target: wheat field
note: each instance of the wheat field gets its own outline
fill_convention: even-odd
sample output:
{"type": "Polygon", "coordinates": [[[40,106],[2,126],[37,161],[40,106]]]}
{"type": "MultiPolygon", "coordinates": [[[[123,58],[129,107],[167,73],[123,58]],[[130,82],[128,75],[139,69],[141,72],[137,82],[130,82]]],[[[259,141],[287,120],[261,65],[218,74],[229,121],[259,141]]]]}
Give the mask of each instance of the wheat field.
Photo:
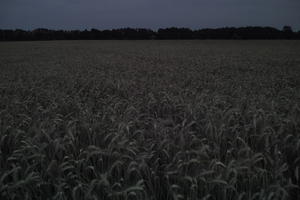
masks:
{"type": "Polygon", "coordinates": [[[38,199],[61,200],[66,199],[107,200],[194,200],[198,199],[215,200],[261,200],[300,199],[300,41],[207,41],[58,41],[36,42],[0,42],[0,200],[38,199]]]}

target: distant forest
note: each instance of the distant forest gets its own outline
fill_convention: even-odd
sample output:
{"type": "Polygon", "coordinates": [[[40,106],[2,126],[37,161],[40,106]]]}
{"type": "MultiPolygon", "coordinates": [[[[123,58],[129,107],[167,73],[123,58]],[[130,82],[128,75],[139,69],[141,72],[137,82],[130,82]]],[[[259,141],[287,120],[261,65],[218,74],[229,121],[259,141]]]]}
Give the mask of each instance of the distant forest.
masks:
{"type": "Polygon", "coordinates": [[[162,29],[158,29],[158,31],[154,31],[150,29],[139,29],[127,28],[107,30],[100,30],[94,29],[79,31],[81,30],[52,30],[41,28],[30,31],[20,30],[22,29],[10,30],[0,30],[0,41],[23,41],[46,40],[148,40],[153,39],[164,40],[171,39],[169,40],[188,39],[263,39],[300,39],[300,31],[294,32],[290,26],[284,26],[282,30],[270,27],[243,27],[237,28],[231,27],[211,29],[205,29],[193,30],[186,28],[177,28],[175,27],[162,29]]]}

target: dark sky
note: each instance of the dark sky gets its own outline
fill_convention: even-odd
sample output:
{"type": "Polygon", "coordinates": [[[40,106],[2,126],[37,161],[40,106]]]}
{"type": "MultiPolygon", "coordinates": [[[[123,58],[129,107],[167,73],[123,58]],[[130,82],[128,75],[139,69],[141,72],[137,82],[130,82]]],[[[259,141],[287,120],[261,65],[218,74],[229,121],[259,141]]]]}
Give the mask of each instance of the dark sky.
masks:
{"type": "Polygon", "coordinates": [[[19,28],[27,30],[37,28],[62,29],[88,29],[92,28],[105,29],[127,27],[138,28],[150,28],[154,29],[173,26],[180,27],[188,27],[193,29],[202,28],[209,28],[231,26],[272,26],[280,29],[285,25],[290,25],[295,30],[300,30],[300,0],[0,0],[0,29],[12,29],[19,28]]]}

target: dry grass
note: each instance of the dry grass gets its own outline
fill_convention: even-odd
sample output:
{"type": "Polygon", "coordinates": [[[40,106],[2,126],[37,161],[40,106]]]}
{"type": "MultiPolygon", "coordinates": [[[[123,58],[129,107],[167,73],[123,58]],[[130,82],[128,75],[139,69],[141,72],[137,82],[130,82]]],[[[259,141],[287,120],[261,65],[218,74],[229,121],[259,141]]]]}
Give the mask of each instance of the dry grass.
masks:
{"type": "Polygon", "coordinates": [[[269,199],[299,199],[300,164],[300,41],[66,41],[64,42],[22,42],[0,43],[0,199],[146,199],[150,200],[171,199],[269,199]]]}

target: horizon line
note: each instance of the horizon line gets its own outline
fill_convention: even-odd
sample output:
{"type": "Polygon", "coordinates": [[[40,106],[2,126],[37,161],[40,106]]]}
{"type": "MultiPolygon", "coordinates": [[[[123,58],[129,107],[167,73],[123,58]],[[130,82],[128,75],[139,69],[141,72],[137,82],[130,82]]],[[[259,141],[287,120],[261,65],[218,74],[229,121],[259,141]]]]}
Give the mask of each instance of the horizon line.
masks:
{"type": "Polygon", "coordinates": [[[223,26],[212,28],[205,27],[201,28],[192,28],[181,26],[176,27],[176,26],[163,27],[155,29],[154,28],[136,27],[128,27],[110,28],[102,29],[94,27],[89,28],[77,29],[61,29],[41,27],[31,29],[15,28],[1,28],[0,26],[0,30],[14,30],[31,31],[43,29],[47,30],[56,31],[85,31],[85,30],[89,31],[93,30],[104,31],[109,30],[107,31],[126,29],[133,29],[137,30],[139,29],[150,30],[154,32],[156,32],[161,29],[168,29],[172,28],[183,29],[188,29],[192,31],[203,30],[209,29],[213,30],[220,29],[237,28],[235,29],[242,28],[270,28],[275,29],[279,31],[282,31],[285,26],[291,27],[293,32],[300,32],[300,28],[299,30],[293,30],[293,27],[289,25],[286,25],[284,26],[280,29],[273,26],[262,26],[249,25],[245,26],[223,26]]]}

